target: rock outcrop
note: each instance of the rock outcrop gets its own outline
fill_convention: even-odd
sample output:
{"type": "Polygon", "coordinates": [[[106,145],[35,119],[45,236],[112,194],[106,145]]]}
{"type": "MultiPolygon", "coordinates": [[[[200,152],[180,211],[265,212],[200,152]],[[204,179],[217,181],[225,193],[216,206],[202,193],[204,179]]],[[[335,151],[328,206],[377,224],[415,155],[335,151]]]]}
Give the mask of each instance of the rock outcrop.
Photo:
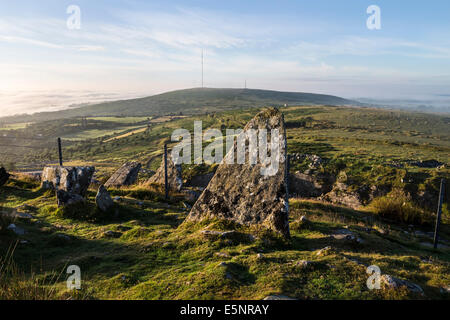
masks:
{"type": "Polygon", "coordinates": [[[105,187],[117,187],[130,185],[134,184],[137,180],[138,174],[141,168],[141,164],[137,162],[127,162],[121,166],[108,180],[105,184],[105,187]]]}
{"type": "Polygon", "coordinates": [[[187,186],[192,187],[202,188],[206,188],[209,183],[213,177],[214,176],[214,172],[209,173],[200,175],[193,176],[186,184],[187,186]]]}
{"type": "Polygon", "coordinates": [[[6,168],[0,167],[0,186],[4,185],[6,183],[10,176],[8,172],[4,169],[6,168]]]}
{"type": "Polygon", "coordinates": [[[64,167],[58,166],[56,167],[44,167],[42,175],[42,187],[46,189],[51,189],[62,190],[67,192],[73,194],[84,196],[91,182],[92,177],[95,171],[95,167],[64,167]]]}
{"type": "Polygon", "coordinates": [[[286,138],[284,116],[276,109],[268,109],[257,114],[245,127],[242,134],[246,134],[249,129],[266,129],[268,142],[272,139],[270,133],[272,129],[278,129],[279,135],[278,146],[279,150],[278,169],[276,173],[263,175],[262,170],[268,169],[268,163],[263,163],[259,161],[255,164],[249,164],[249,146],[245,143],[245,164],[237,164],[236,157],[237,141],[234,142],[234,150],[230,150],[225,159],[219,166],[214,176],[191,210],[186,221],[198,221],[204,219],[216,218],[232,220],[241,224],[252,225],[258,224],[269,228],[289,238],[287,188],[286,147],[286,138]],[[236,160],[230,165],[229,158],[236,160]]]}
{"type": "Polygon", "coordinates": [[[101,185],[98,190],[96,197],[96,204],[99,209],[104,212],[108,211],[114,204],[114,202],[111,197],[106,188],[102,185],[101,185]]]}
{"type": "MultiPolygon", "coordinates": [[[[167,164],[168,180],[169,188],[172,190],[180,191],[183,186],[182,176],[181,165],[175,165],[169,153],[167,159],[167,164]]],[[[147,184],[158,184],[165,185],[165,180],[164,155],[160,166],[156,172],[147,182],[147,184]]]]}

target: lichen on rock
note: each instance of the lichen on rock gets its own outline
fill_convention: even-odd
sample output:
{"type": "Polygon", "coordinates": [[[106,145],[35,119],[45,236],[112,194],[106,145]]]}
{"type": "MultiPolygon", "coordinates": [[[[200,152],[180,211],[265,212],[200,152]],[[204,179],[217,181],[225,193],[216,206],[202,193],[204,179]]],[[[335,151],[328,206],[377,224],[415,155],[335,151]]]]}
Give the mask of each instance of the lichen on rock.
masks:
{"type": "Polygon", "coordinates": [[[246,125],[241,134],[245,134],[249,129],[267,129],[267,140],[271,142],[271,129],[278,130],[279,137],[277,141],[279,150],[278,169],[274,174],[262,175],[263,170],[268,168],[268,163],[263,163],[259,161],[255,164],[249,163],[249,145],[245,144],[245,164],[238,164],[236,160],[237,138],[234,142],[234,148],[230,150],[216,171],[214,176],[191,210],[186,221],[197,221],[216,218],[232,220],[245,225],[262,225],[289,238],[288,210],[287,168],[285,159],[286,155],[286,135],[284,118],[281,112],[273,107],[259,113],[246,125]],[[235,157],[232,163],[226,160],[235,157]]]}

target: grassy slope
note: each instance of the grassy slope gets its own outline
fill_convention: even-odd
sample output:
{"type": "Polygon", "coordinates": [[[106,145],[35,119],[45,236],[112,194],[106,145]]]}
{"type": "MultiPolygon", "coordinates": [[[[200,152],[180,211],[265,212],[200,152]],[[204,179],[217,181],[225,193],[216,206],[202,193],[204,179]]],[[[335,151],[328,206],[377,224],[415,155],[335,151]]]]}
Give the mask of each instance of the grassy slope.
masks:
{"type": "Polygon", "coordinates": [[[228,89],[196,88],[169,92],[144,98],[133,99],[109,102],[61,111],[38,113],[31,115],[25,115],[1,118],[1,122],[38,122],[59,119],[86,116],[119,116],[123,115],[130,116],[157,116],[182,113],[187,114],[199,114],[207,112],[214,112],[232,109],[237,109],[259,107],[270,105],[299,104],[325,104],[340,105],[355,104],[355,102],[338,97],[318,94],[248,89],[228,89]]]}
{"type": "MultiPolygon", "coordinates": [[[[111,193],[125,196],[118,206],[120,217],[99,222],[90,222],[60,218],[56,209],[54,197],[51,193],[42,193],[31,185],[12,181],[6,188],[9,204],[14,205],[26,203],[34,208],[32,220],[17,223],[28,232],[18,238],[29,242],[18,244],[13,258],[23,271],[39,270],[34,278],[44,287],[56,287],[52,298],[66,298],[71,295],[65,287],[64,269],[71,264],[80,266],[82,274],[82,290],[74,298],[111,299],[261,299],[270,294],[282,294],[304,299],[385,299],[424,298],[404,291],[377,290],[371,291],[366,288],[366,265],[378,265],[382,272],[413,281],[424,288],[426,298],[448,298],[440,292],[440,287],[448,285],[450,278],[450,254],[448,250],[434,251],[418,244],[424,240],[405,233],[402,227],[385,223],[374,218],[371,214],[309,201],[291,201],[291,225],[292,239],[286,242],[270,234],[260,238],[261,230],[237,227],[239,234],[230,240],[205,238],[200,231],[206,229],[229,230],[231,225],[219,221],[194,225],[179,226],[187,214],[176,200],[169,205],[157,200],[144,201],[141,206],[130,191],[116,190],[111,193]],[[363,238],[364,244],[350,244],[328,237],[336,230],[346,227],[363,238]],[[120,238],[107,238],[103,233],[108,230],[123,232],[120,238]],[[317,255],[318,250],[330,245],[334,250],[323,256],[317,255]],[[297,221],[303,214],[312,222],[304,226],[297,221]],[[303,269],[298,263],[302,260],[312,261],[309,267],[303,269]],[[245,234],[252,234],[258,238],[254,241],[249,241],[245,234]],[[381,234],[377,230],[388,230],[390,234],[381,234]],[[373,228],[369,233],[364,229],[373,228]]],[[[2,237],[0,248],[3,253],[16,238],[12,234],[2,237]]],[[[450,231],[446,224],[442,234],[448,238],[450,231]]]]}
{"type": "MultiPolygon", "coordinates": [[[[114,190],[115,195],[128,195],[129,200],[120,204],[121,219],[98,223],[64,219],[55,215],[54,196],[40,191],[27,183],[13,181],[0,190],[0,205],[13,208],[26,202],[35,207],[34,218],[31,222],[17,222],[29,232],[21,238],[31,242],[17,246],[15,258],[21,269],[27,272],[42,269],[36,276],[45,283],[51,283],[51,276],[59,273],[67,264],[80,264],[84,286],[81,297],[90,298],[243,298],[258,299],[275,292],[302,298],[398,298],[415,297],[404,292],[368,291],[365,285],[367,277],[364,267],[348,259],[355,259],[367,265],[376,264],[385,273],[411,280],[424,288],[427,298],[448,298],[440,293],[439,288],[449,284],[449,252],[444,250],[435,252],[418,244],[429,240],[404,233],[407,227],[392,225],[371,218],[361,219],[364,215],[372,216],[370,212],[360,212],[309,201],[291,201],[291,226],[293,237],[290,243],[234,240],[231,244],[221,240],[205,240],[199,231],[207,226],[190,226],[186,228],[177,228],[186,215],[181,204],[176,201],[169,207],[156,199],[144,201],[144,207],[138,205],[145,193],[114,190]],[[359,246],[341,243],[327,236],[345,225],[358,234],[366,242],[359,246]],[[102,236],[105,230],[119,230],[121,225],[130,227],[119,239],[110,239],[102,236]],[[300,215],[305,215],[314,222],[308,227],[301,227],[296,221],[300,215]],[[330,244],[335,250],[330,255],[318,257],[316,251],[330,244]],[[295,264],[301,260],[315,261],[311,268],[304,270],[295,264]],[[378,228],[392,231],[388,234],[363,231],[374,224],[378,228]],[[57,234],[69,235],[71,240],[63,240],[57,234]],[[228,258],[217,256],[217,251],[229,254],[228,258]],[[256,258],[259,252],[263,252],[263,259],[256,258]],[[228,263],[223,266],[218,265],[223,261],[228,263]]],[[[400,169],[388,167],[387,163],[392,160],[423,159],[436,159],[447,163],[450,151],[448,117],[414,113],[316,106],[282,108],[288,123],[307,121],[307,128],[291,128],[287,131],[289,152],[316,153],[325,159],[324,169],[332,170],[344,163],[344,169],[355,182],[365,181],[387,183],[405,187],[404,176],[412,177],[414,185],[435,184],[437,177],[450,175],[448,169],[432,169],[407,167],[400,169]]],[[[77,164],[87,163],[96,165],[100,180],[106,179],[112,171],[127,159],[137,159],[154,169],[159,163],[163,144],[176,127],[192,130],[193,118],[154,124],[150,132],[139,133],[103,144],[104,137],[66,145],[64,153],[77,164]]],[[[242,128],[256,111],[246,110],[194,117],[203,121],[203,127],[242,128]]],[[[57,283],[56,297],[66,297],[65,282],[60,279],[57,283]]],[[[450,238],[447,209],[444,218],[443,234],[446,239],[450,238]]],[[[2,238],[1,249],[4,253],[13,238],[10,234],[7,242],[2,238]]],[[[256,230],[242,228],[240,232],[257,234],[256,230]]],[[[222,224],[215,223],[213,229],[228,229],[222,224]]],[[[95,194],[91,191],[91,203],[95,194]]]]}

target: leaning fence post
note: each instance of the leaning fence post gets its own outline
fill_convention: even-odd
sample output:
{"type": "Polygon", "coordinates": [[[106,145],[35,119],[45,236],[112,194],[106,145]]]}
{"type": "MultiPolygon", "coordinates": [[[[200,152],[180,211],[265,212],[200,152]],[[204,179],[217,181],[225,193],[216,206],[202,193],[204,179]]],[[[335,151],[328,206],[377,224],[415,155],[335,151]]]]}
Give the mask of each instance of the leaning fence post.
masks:
{"type": "Polygon", "coordinates": [[[59,161],[59,165],[61,166],[63,165],[62,154],[61,139],[59,136],[57,140],[58,141],[58,145],[59,161]]]}
{"type": "Polygon", "coordinates": [[[437,215],[436,222],[434,238],[434,249],[436,249],[438,245],[438,236],[440,224],[442,209],[443,198],[444,198],[445,181],[443,178],[441,181],[440,188],[439,199],[437,211],[437,215]]]}
{"type": "Polygon", "coordinates": [[[167,159],[167,144],[164,144],[164,163],[165,187],[165,199],[168,199],[168,193],[169,189],[168,182],[168,176],[167,159]]]}

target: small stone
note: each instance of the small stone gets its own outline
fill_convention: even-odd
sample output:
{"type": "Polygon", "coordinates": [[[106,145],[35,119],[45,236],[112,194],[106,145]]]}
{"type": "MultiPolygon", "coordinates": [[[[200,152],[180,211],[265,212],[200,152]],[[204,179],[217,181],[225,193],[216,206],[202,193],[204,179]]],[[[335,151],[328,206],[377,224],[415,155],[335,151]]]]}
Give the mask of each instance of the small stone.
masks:
{"type": "Polygon", "coordinates": [[[258,259],[263,259],[264,257],[265,256],[261,253],[258,253],[257,256],[258,259]]]}
{"type": "Polygon", "coordinates": [[[119,238],[122,234],[121,232],[117,232],[110,230],[107,231],[102,234],[106,237],[113,238],[119,238]]]}
{"type": "Polygon", "coordinates": [[[387,287],[393,289],[397,289],[402,287],[406,287],[409,291],[417,293],[423,294],[423,289],[418,285],[408,281],[393,277],[394,276],[386,275],[386,274],[381,276],[381,280],[386,286],[387,287]]]}
{"type": "Polygon", "coordinates": [[[115,201],[120,201],[123,199],[119,196],[117,196],[112,199],[115,201]]]}
{"type": "Polygon", "coordinates": [[[230,258],[230,255],[228,253],[224,252],[217,252],[214,254],[220,257],[226,258],[230,258]]]}
{"type": "Polygon", "coordinates": [[[114,203],[108,192],[104,186],[100,184],[96,197],[96,204],[99,209],[104,212],[108,211],[114,204],[114,203]]]}
{"type": "Polygon", "coordinates": [[[328,246],[324,248],[319,250],[317,253],[318,256],[322,256],[327,255],[330,253],[331,253],[332,249],[330,246],[328,246]]]}
{"type": "Polygon", "coordinates": [[[295,264],[303,269],[308,268],[312,263],[312,262],[305,260],[301,260],[299,261],[295,264]]]}

